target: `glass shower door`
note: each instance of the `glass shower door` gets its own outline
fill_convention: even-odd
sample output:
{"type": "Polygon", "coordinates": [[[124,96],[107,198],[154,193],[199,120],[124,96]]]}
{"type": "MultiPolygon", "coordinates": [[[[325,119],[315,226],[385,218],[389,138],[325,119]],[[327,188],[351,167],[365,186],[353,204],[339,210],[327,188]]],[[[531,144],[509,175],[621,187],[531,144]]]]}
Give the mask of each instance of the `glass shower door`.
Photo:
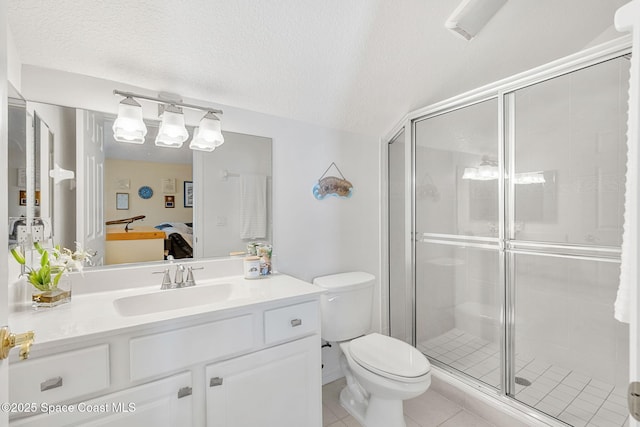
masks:
{"type": "Polygon", "coordinates": [[[414,123],[415,169],[415,228],[416,232],[415,255],[416,346],[436,363],[461,372],[496,388],[501,388],[503,358],[501,324],[504,295],[504,281],[501,274],[504,256],[500,243],[503,218],[500,212],[501,172],[502,164],[499,146],[498,125],[498,101],[494,98],[421,120],[414,123]]]}
{"type": "Polygon", "coordinates": [[[624,426],[627,418],[625,395],[628,372],[628,325],[617,322],[612,315],[618,283],[624,201],[626,106],[629,60],[620,57],[518,90],[507,96],[513,119],[510,149],[511,168],[508,251],[509,292],[513,306],[510,335],[513,345],[509,350],[515,354],[508,392],[519,401],[575,426],[595,425],[624,426]]]}

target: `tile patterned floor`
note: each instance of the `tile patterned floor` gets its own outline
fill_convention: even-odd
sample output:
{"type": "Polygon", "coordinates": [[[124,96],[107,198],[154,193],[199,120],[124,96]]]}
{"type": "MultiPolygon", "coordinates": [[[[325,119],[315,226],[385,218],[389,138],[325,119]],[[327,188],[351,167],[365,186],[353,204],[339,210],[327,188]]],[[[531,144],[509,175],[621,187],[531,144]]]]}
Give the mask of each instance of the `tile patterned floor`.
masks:
{"type": "MultiPolygon", "coordinates": [[[[406,401],[404,405],[406,427],[491,427],[494,425],[471,413],[432,390],[428,390],[427,392],[416,398],[406,401]]],[[[339,402],[339,393],[345,385],[345,380],[341,379],[328,384],[323,387],[323,427],[360,427],[359,423],[343,409],[339,402]]]]}
{"type": "MultiPolygon", "coordinates": [[[[629,422],[626,407],[626,390],[591,378],[578,372],[558,366],[524,355],[516,354],[516,376],[530,381],[530,385],[516,385],[516,399],[575,427],[615,427],[628,426],[629,422]]],[[[492,386],[500,386],[500,355],[498,345],[456,329],[452,329],[444,334],[418,345],[418,349],[438,360],[464,372],[492,386]]]]}

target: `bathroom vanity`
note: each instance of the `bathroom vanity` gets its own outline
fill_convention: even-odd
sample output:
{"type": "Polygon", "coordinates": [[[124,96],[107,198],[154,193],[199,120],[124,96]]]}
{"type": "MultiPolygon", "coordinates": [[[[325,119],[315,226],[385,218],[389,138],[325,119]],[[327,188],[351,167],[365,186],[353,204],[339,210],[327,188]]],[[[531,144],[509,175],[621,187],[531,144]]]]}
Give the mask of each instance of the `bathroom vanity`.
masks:
{"type": "Polygon", "coordinates": [[[269,426],[321,426],[320,288],[286,275],[277,274],[262,280],[247,280],[241,277],[222,277],[202,281],[194,287],[164,290],[157,286],[88,293],[74,297],[70,304],[41,312],[19,311],[11,314],[10,323],[17,330],[35,330],[36,338],[27,361],[18,360],[17,351],[12,352],[10,362],[10,400],[18,413],[12,414],[10,426],[58,426],[82,424],[109,426],[209,426],[224,427],[269,426]]]}

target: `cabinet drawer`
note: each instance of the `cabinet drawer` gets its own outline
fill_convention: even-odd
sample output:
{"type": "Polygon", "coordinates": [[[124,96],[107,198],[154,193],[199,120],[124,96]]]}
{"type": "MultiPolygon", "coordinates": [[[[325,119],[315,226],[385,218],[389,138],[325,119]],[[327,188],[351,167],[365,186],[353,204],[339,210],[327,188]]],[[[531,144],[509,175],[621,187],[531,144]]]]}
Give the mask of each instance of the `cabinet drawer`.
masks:
{"type": "Polygon", "coordinates": [[[313,301],[281,308],[265,311],[264,316],[265,338],[265,343],[268,344],[289,340],[315,332],[319,329],[319,307],[317,301],[313,301]]]}
{"type": "Polygon", "coordinates": [[[130,380],[139,380],[186,368],[195,364],[237,354],[252,349],[254,342],[253,315],[243,315],[238,317],[221,320],[200,325],[132,339],[130,343],[130,380]]]}
{"type": "Polygon", "coordinates": [[[74,398],[108,388],[110,384],[109,357],[109,346],[105,344],[74,351],[66,352],[51,356],[20,361],[10,365],[9,370],[10,387],[9,394],[10,402],[31,403],[53,403],[74,398]]]}

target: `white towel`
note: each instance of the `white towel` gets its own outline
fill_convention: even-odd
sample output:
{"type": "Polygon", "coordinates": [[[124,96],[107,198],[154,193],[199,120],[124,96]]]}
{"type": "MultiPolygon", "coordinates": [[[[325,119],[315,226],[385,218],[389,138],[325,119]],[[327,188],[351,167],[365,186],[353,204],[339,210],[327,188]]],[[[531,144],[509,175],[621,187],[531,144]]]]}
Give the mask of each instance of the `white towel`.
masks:
{"type": "Polygon", "coordinates": [[[247,239],[266,238],[267,224],[267,206],[266,187],[267,177],[263,175],[240,175],[240,239],[247,239]]]}
{"type": "Polygon", "coordinates": [[[627,139],[627,164],[625,198],[624,226],[622,247],[620,283],[614,307],[614,316],[618,321],[630,323],[631,300],[638,294],[634,291],[638,285],[638,225],[638,187],[640,183],[638,179],[640,163],[639,159],[640,151],[638,147],[639,140],[640,84],[640,55],[638,49],[640,45],[640,23],[637,18],[640,7],[640,1],[636,0],[618,9],[614,20],[618,31],[632,31],[633,37],[633,53],[631,61],[627,139]]]}

